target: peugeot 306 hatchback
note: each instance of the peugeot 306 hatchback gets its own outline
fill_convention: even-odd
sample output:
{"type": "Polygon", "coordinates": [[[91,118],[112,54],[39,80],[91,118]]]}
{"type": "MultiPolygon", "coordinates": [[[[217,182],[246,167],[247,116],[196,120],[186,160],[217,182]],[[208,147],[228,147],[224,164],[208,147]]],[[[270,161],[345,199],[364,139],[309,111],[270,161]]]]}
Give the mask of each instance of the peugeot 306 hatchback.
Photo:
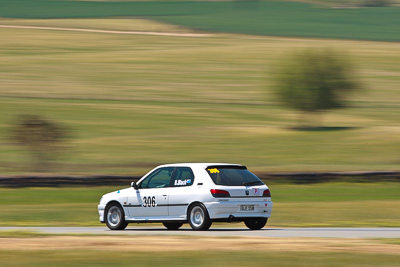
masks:
{"type": "Polygon", "coordinates": [[[99,218],[101,222],[106,224],[110,230],[123,230],[130,223],[162,222],[167,229],[175,230],[181,227],[184,223],[189,223],[193,230],[208,230],[214,221],[224,222],[243,221],[249,229],[258,230],[265,226],[272,210],[271,194],[269,188],[255,175],[242,165],[210,163],[183,163],[163,165],[159,166],[149,172],[136,183],[132,182],[131,187],[103,195],[98,206],[99,218]]]}

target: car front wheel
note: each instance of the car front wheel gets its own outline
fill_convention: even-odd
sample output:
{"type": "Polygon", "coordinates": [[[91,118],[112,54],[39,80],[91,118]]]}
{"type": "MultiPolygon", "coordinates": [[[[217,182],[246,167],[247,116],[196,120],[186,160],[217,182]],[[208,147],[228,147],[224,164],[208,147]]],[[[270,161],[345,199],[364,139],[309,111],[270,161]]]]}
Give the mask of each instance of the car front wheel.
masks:
{"type": "Polygon", "coordinates": [[[268,220],[268,218],[249,218],[244,221],[245,225],[251,230],[259,230],[263,228],[266,224],[268,220]]]}
{"type": "Polygon", "coordinates": [[[116,204],[112,204],[107,208],[106,212],[105,221],[108,228],[112,230],[124,230],[128,224],[125,220],[124,217],[125,217],[123,209],[118,205],[116,204]]]}
{"type": "Polygon", "coordinates": [[[204,205],[200,204],[194,204],[196,205],[192,206],[189,212],[188,216],[188,220],[190,225],[193,230],[200,230],[198,231],[204,230],[208,230],[211,226],[212,222],[209,217],[209,215],[204,205]]]}

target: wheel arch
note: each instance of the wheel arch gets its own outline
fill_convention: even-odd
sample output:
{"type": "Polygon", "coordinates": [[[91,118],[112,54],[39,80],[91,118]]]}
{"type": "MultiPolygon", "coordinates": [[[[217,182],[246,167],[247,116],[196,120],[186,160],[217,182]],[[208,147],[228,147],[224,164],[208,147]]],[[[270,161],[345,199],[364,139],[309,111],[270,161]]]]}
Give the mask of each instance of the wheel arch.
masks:
{"type": "Polygon", "coordinates": [[[126,212],[122,204],[116,200],[112,200],[107,203],[104,212],[105,210],[105,214],[106,214],[109,208],[112,204],[116,204],[117,205],[121,208],[124,213],[124,217],[126,212]]]}
{"type": "Polygon", "coordinates": [[[191,203],[188,206],[188,207],[186,211],[187,220],[189,220],[189,213],[192,207],[195,205],[199,204],[203,206],[207,212],[208,214],[208,211],[206,207],[202,202],[198,201],[195,201],[191,203]]]}

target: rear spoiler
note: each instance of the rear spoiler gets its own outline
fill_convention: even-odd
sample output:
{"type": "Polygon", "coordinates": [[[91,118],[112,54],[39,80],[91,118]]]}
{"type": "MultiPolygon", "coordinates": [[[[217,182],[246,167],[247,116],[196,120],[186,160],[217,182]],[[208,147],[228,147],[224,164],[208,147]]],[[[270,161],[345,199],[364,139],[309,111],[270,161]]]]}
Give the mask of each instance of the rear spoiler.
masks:
{"type": "Polygon", "coordinates": [[[224,169],[247,169],[247,167],[242,165],[210,165],[205,168],[207,169],[211,168],[224,169]]]}

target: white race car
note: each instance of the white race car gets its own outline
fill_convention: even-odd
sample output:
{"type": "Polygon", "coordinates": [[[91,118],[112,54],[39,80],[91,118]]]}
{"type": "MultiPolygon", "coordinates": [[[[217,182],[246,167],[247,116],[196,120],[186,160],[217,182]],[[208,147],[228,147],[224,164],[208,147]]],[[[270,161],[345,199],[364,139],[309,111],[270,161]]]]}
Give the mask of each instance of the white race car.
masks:
{"type": "Polygon", "coordinates": [[[224,222],[243,221],[249,229],[258,230],[265,226],[272,210],[271,194],[269,188],[256,176],[249,171],[245,166],[232,164],[202,163],[175,164],[161,165],[152,170],[140,179],[138,183],[132,182],[131,187],[106,194],[102,196],[98,208],[100,222],[105,223],[110,230],[124,230],[129,223],[137,223],[160,222],[168,229],[173,230],[179,229],[184,223],[189,223],[193,230],[208,230],[214,221],[224,222]]]}

